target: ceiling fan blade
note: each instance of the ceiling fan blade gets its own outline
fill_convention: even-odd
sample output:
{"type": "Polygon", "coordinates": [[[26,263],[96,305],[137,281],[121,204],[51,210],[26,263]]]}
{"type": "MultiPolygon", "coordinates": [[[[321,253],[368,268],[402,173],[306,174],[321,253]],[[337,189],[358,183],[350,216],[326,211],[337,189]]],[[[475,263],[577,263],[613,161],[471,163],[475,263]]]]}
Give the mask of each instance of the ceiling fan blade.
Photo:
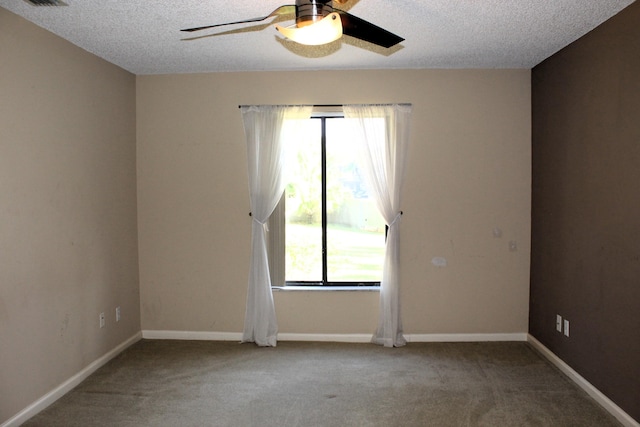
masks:
{"type": "Polygon", "coordinates": [[[343,34],[387,48],[391,47],[405,40],[405,39],[394,34],[384,29],[355,16],[341,10],[335,9],[340,15],[343,28],[343,34]]]}
{"type": "Polygon", "coordinates": [[[223,26],[237,24],[249,23],[254,22],[259,22],[267,19],[274,16],[288,14],[295,14],[296,9],[295,5],[282,5],[266,16],[239,21],[231,22],[227,23],[210,25],[185,29],[181,29],[180,31],[187,32],[191,32],[223,26]]]}

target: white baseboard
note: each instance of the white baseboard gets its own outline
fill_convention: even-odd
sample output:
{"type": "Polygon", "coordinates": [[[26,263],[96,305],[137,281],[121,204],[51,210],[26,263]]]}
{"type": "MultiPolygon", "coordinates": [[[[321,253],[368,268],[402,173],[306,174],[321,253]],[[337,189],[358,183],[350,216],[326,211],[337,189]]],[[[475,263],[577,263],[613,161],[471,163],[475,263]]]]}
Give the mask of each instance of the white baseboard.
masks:
{"type": "Polygon", "coordinates": [[[534,337],[528,334],[528,342],[540,353],[574,382],[626,427],[640,427],[640,423],[636,421],[629,415],[573,369],[534,337]]]}
{"type": "MultiPolygon", "coordinates": [[[[415,342],[476,342],[499,341],[527,341],[527,336],[526,332],[521,334],[409,334],[403,335],[408,343],[415,342]]],[[[278,340],[287,341],[313,341],[336,342],[371,343],[373,334],[304,334],[282,333],[278,335],[278,340]]]]}
{"type": "Polygon", "coordinates": [[[240,342],[242,338],[242,333],[228,332],[187,331],[177,331],[155,330],[142,330],[142,339],[169,340],[183,340],[206,341],[235,341],[240,342]]]}
{"type": "Polygon", "coordinates": [[[278,333],[278,340],[283,341],[300,341],[323,342],[333,342],[356,343],[367,343],[371,342],[372,334],[314,334],[292,333],[278,333]]]}
{"type": "Polygon", "coordinates": [[[527,333],[496,333],[492,334],[409,334],[405,335],[406,342],[498,342],[521,341],[527,341],[527,333]]]}
{"type": "MultiPolygon", "coordinates": [[[[195,340],[218,341],[235,341],[240,342],[242,339],[242,333],[238,332],[214,332],[192,331],[174,331],[142,330],[142,336],[144,339],[173,340],[195,340]]],[[[371,334],[313,334],[291,333],[278,333],[278,341],[302,341],[335,342],[371,342],[371,334]]]]}
{"type": "MultiPolygon", "coordinates": [[[[527,333],[511,333],[509,334],[409,334],[405,335],[405,339],[409,342],[476,342],[499,341],[527,341],[527,333]]],[[[146,339],[202,340],[219,341],[241,341],[243,333],[221,332],[183,331],[172,331],[142,330],[142,337],[146,339]]],[[[278,340],[283,341],[305,341],[328,342],[342,342],[365,343],[371,342],[373,334],[319,334],[297,333],[278,333],[278,340]]]]}
{"type": "Polygon", "coordinates": [[[93,362],[76,374],[40,398],[8,420],[1,424],[0,427],[17,427],[50,405],[70,391],[97,370],[130,346],[141,339],[142,335],[139,331],[128,339],[98,359],[93,362]]]}

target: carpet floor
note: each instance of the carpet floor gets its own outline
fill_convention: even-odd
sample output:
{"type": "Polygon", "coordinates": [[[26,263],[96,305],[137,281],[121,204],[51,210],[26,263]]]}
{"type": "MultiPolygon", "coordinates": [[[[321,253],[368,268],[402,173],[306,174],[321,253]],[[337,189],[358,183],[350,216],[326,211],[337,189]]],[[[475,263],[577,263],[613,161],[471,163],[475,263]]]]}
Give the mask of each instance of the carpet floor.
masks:
{"type": "Polygon", "coordinates": [[[525,342],[477,343],[411,343],[401,348],[385,348],[370,344],[298,342],[279,342],[277,348],[259,348],[253,345],[228,342],[141,340],[115,358],[66,395],[23,425],[28,427],[151,426],[443,426],[549,426],[603,427],[621,424],[525,342]]]}

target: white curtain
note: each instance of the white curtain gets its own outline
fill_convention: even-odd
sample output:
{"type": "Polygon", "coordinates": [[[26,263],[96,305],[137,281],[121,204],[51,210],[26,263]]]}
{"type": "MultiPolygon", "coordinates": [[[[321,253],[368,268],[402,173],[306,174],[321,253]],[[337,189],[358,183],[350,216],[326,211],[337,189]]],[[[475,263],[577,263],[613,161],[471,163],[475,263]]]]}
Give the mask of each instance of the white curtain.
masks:
{"type": "Polygon", "coordinates": [[[361,164],[371,192],[375,198],[379,209],[388,226],[388,230],[381,286],[378,326],[372,339],[374,343],[388,347],[396,347],[405,345],[406,341],[403,335],[400,306],[399,271],[400,256],[399,252],[400,224],[402,216],[400,196],[408,148],[411,111],[411,104],[378,105],[344,106],[345,117],[351,119],[354,125],[353,130],[359,138],[361,164]]]}
{"type": "Polygon", "coordinates": [[[309,106],[243,106],[241,108],[247,145],[247,152],[250,198],[252,221],[252,246],[245,320],[242,342],[254,342],[260,346],[276,346],[278,330],[269,272],[266,239],[267,228],[266,223],[278,202],[284,190],[283,170],[284,160],[283,140],[295,127],[295,121],[309,118],[313,108],[309,106]]]}

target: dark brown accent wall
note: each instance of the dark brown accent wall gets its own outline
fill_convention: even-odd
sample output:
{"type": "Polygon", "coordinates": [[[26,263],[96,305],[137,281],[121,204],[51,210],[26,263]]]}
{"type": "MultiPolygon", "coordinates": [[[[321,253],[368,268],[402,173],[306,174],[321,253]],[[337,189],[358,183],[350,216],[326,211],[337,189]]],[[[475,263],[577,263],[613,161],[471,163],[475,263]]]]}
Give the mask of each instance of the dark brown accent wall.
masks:
{"type": "Polygon", "coordinates": [[[530,317],[530,333],[631,416],[640,422],[640,2],[635,2],[605,23],[532,69],[532,187],[532,243],[530,317]],[[569,338],[556,331],[557,314],[570,321],[569,338]]]}

